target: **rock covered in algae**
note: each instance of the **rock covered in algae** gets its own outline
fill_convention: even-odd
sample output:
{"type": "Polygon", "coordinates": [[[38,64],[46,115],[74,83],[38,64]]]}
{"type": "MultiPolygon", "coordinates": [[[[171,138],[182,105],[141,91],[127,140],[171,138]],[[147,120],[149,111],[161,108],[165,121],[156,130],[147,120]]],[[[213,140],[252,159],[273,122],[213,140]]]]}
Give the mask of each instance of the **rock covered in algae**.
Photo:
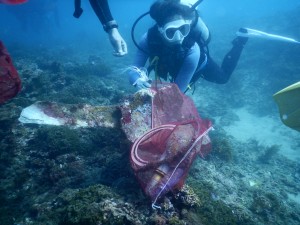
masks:
{"type": "Polygon", "coordinates": [[[181,204],[192,207],[195,206],[200,206],[200,200],[198,196],[193,190],[193,189],[186,184],[174,195],[175,199],[179,200],[181,204]]]}
{"type": "Polygon", "coordinates": [[[51,125],[67,125],[75,128],[84,127],[97,127],[116,128],[120,128],[120,123],[129,140],[133,141],[142,135],[151,128],[151,97],[152,99],[151,91],[147,90],[142,90],[137,92],[132,96],[126,99],[118,106],[94,106],[86,104],[63,104],[52,102],[37,102],[23,109],[19,119],[20,122],[25,123],[51,125]]]}
{"type": "Polygon", "coordinates": [[[121,120],[122,128],[130,141],[133,141],[141,136],[151,128],[151,115],[152,111],[151,107],[152,99],[152,94],[150,89],[142,89],[134,94],[132,98],[128,99],[123,102],[120,107],[122,112],[122,116],[121,120]]]}
{"type": "Polygon", "coordinates": [[[20,122],[25,123],[43,124],[52,125],[70,125],[76,127],[108,127],[112,128],[117,127],[118,119],[114,115],[117,113],[118,109],[116,106],[93,106],[86,104],[61,104],[53,102],[37,102],[32,105],[23,109],[19,119],[20,122]]]}

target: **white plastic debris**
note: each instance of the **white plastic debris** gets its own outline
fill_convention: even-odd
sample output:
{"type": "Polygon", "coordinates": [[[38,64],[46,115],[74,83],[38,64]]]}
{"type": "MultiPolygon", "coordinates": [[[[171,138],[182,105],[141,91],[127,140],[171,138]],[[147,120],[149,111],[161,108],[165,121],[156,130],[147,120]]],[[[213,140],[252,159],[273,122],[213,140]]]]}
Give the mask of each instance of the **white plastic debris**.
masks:
{"type": "Polygon", "coordinates": [[[65,124],[64,123],[64,121],[60,119],[52,117],[51,117],[45,114],[42,109],[37,106],[37,105],[34,104],[30,106],[23,109],[19,118],[20,123],[38,124],[57,125],[57,126],[65,124]]]}

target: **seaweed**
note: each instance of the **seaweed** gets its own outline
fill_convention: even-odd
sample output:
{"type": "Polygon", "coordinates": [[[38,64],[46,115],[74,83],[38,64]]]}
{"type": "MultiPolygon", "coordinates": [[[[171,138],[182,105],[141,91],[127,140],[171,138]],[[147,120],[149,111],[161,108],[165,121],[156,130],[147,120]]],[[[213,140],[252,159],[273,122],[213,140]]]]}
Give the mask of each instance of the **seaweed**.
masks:
{"type": "Polygon", "coordinates": [[[257,160],[259,163],[266,164],[270,162],[278,153],[280,149],[280,146],[278,145],[273,145],[269,147],[266,147],[266,148],[263,153],[259,156],[258,156],[257,160]]]}

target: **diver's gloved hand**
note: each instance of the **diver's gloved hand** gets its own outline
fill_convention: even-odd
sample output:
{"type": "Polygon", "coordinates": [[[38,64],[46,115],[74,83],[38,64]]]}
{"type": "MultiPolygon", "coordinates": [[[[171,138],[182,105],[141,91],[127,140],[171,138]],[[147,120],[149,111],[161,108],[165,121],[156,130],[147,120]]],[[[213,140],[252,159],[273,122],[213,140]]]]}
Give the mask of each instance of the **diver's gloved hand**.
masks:
{"type": "Polygon", "coordinates": [[[117,28],[113,28],[109,30],[108,33],[110,41],[114,49],[114,51],[113,55],[118,56],[123,56],[127,54],[128,53],[127,49],[127,45],[126,43],[120,34],[117,28]]]}
{"type": "Polygon", "coordinates": [[[141,68],[134,67],[130,67],[128,74],[129,80],[130,83],[135,86],[139,89],[142,89],[151,87],[151,83],[150,85],[151,80],[148,78],[147,74],[147,70],[143,68],[139,69],[141,68]]]}

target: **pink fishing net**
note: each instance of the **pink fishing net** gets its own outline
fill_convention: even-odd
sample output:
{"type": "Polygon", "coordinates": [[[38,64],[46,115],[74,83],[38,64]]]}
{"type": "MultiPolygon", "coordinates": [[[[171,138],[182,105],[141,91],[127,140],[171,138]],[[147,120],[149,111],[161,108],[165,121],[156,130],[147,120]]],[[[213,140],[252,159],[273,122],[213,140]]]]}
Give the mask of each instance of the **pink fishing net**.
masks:
{"type": "Polygon", "coordinates": [[[3,43],[0,40],[0,104],[1,104],[12,98],[18,94],[21,90],[21,81],[17,72],[17,71],[13,65],[12,60],[5,47],[3,43]]]}
{"type": "Polygon", "coordinates": [[[211,122],[200,118],[196,108],[191,99],[182,93],[175,84],[161,84],[151,90],[153,95],[152,100],[152,129],[148,130],[134,141],[131,151],[131,165],[140,183],[145,194],[150,197],[154,205],[156,200],[168,192],[181,188],[184,183],[190,167],[196,156],[199,154],[204,158],[209,152],[211,147],[208,132],[211,128],[211,122]]]}

